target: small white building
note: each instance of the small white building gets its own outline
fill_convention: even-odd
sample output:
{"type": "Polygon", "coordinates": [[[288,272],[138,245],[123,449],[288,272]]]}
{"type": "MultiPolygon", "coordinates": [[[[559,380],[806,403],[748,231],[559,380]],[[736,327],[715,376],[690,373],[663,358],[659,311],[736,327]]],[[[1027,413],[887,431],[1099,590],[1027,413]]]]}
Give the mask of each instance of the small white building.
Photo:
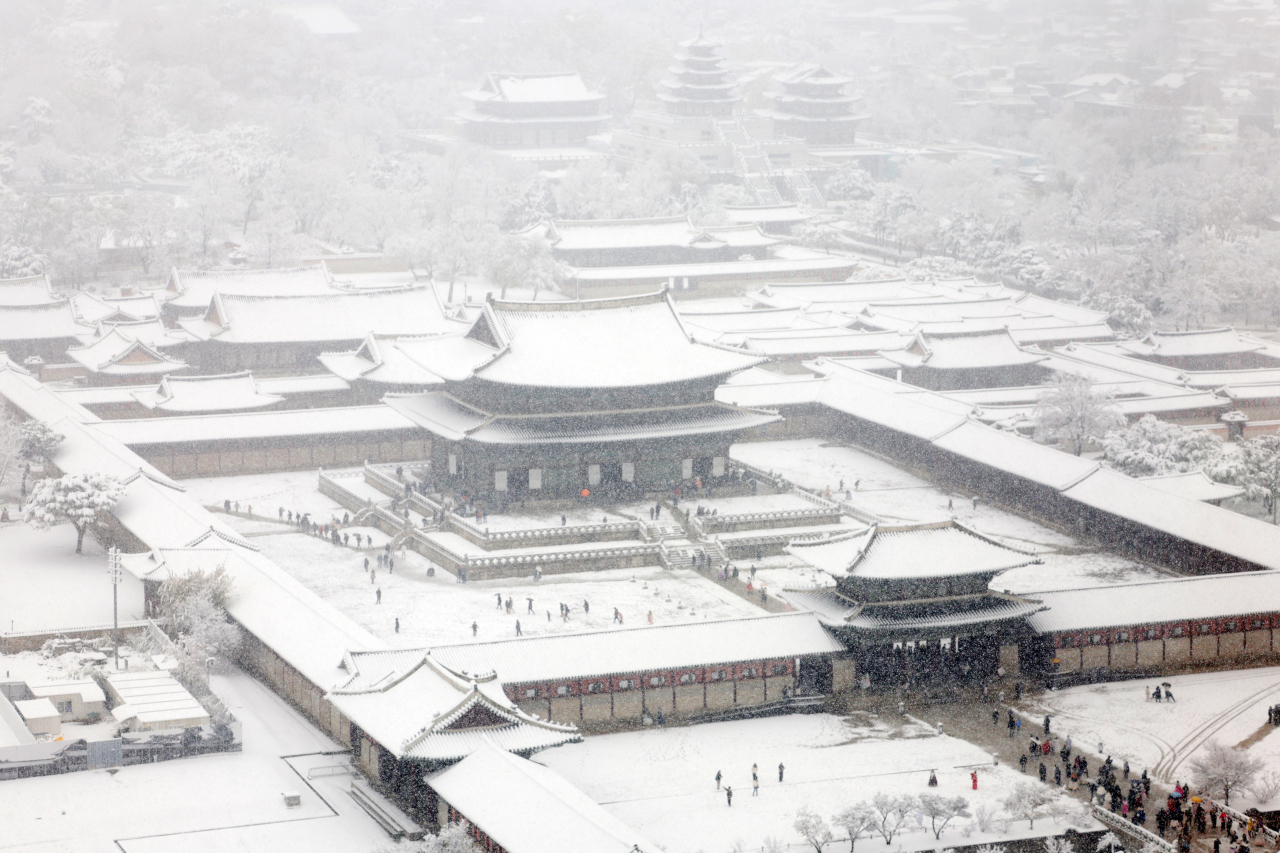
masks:
{"type": "Polygon", "coordinates": [[[25,722],[27,729],[34,735],[46,734],[56,736],[61,735],[61,716],[58,710],[47,697],[27,700],[20,700],[13,703],[25,722]]]}
{"type": "Polygon", "coordinates": [[[96,713],[103,717],[106,713],[106,697],[104,692],[95,680],[85,679],[65,681],[27,682],[28,689],[36,699],[48,699],[59,712],[61,723],[85,719],[89,713],[96,713]]]}
{"type": "Polygon", "coordinates": [[[111,713],[121,725],[123,731],[151,731],[202,726],[210,722],[209,714],[190,693],[167,672],[145,671],[119,673],[107,676],[108,690],[115,705],[111,713]]]}

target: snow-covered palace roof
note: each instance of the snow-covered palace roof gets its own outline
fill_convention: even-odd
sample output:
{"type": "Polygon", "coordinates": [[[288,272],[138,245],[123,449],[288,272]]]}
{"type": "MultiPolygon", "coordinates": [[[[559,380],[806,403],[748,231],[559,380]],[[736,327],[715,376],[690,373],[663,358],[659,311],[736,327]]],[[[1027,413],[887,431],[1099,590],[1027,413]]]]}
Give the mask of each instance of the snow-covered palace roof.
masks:
{"type": "Polygon", "coordinates": [[[132,392],[133,398],[148,409],[156,409],[166,412],[199,413],[256,409],[281,403],[285,397],[261,392],[249,370],[238,373],[214,376],[165,376],[157,388],[132,392]]]}
{"type": "Polygon", "coordinates": [[[536,224],[523,233],[527,235],[541,234],[557,251],[577,251],[664,248],[674,247],[708,249],[730,247],[743,248],[772,246],[781,243],[781,239],[764,234],[755,223],[747,222],[729,226],[701,227],[693,225],[687,216],[615,220],[553,220],[536,224]]]}
{"type": "Polygon", "coordinates": [[[431,761],[455,761],[475,751],[486,739],[505,750],[528,754],[536,750],[580,740],[576,727],[542,720],[523,711],[508,699],[492,672],[464,674],[442,666],[423,649],[377,651],[353,651],[347,655],[343,665],[351,676],[326,695],[329,701],[358,726],[397,757],[431,761]]]}
{"type": "Polygon", "coordinates": [[[791,545],[788,551],[813,566],[837,577],[848,576],[871,579],[899,579],[940,577],[971,574],[993,574],[1031,564],[1035,559],[1035,555],[1000,544],[955,521],[898,526],[879,526],[814,543],[798,542],[791,545]]]}
{"type": "Polygon", "coordinates": [[[764,362],[762,357],[696,341],[683,324],[668,293],[656,293],[608,299],[550,302],[489,301],[464,340],[424,340],[405,350],[410,357],[435,374],[456,380],[471,376],[490,382],[524,387],[611,388],[672,384],[720,377],[764,362]]]}
{"type": "Polygon", "coordinates": [[[1154,331],[1141,341],[1120,343],[1120,347],[1140,357],[1160,358],[1236,354],[1258,351],[1265,348],[1265,342],[1243,336],[1234,329],[1228,327],[1218,329],[1177,331],[1154,331]]]}
{"type": "Polygon", "coordinates": [[[918,333],[911,345],[901,350],[882,350],[881,355],[906,367],[924,367],[937,370],[967,370],[1036,364],[1047,359],[1047,354],[1029,352],[1020,348],[1007,329],[1002,328],[997,330],[956,332],[943,334],[926,332],[918,333]]]}
{"type": "Polygon", "coordinates": [[[510,685],[671,670],[682,668],[835,653],[845,648],[822,627],[814,613],[798,612],[753,617],[574,634],[544,636],[491,642],[434,647],[429,656],[456,673],[495,672],[502,683],[510,685]]]}
{"type": "Polygon", "coordinates": [[[484,78],[479,89],[464,93],[464,97],[476,102],[500,102],[545,104],[569,102],[603,101],[605,96],[601,93],[589,90],[577,72],[520,73],[490,73],[484,78]]]}
{"type": "Polygon", "coordinates": [[[173,358],[122,330],[114,325],[110,330],[91,343],[78,347],[68,348],[67,355],[93,373],[115,376],[146,377],[166,374],[185,369],[188,365],[179,359],[173,358]]]}
{"type": "Polygon", "coordinates": [[[0,279],[0,306],[42,305],[57,301],[53,293],[53,288],[47,274],[28,277],[11,279],[0,279]]]}
{"type": "Polygon", "coordinates": [[[202,318],[179,320],[180,325],[199,339],[238,344],[295,343],[318,343],[360,341],[372,333],[409,336],[447,333],[464,327],[445,316],[432,289],[424,287],[408,287],[390,290],[266,297],[216,294],[202,318]]]}
{"type": "Polygon", "coordinates": [[[335,289],[329,270],[323,263],[319,265],[279,269],[184,270],[175,268],[160,295],[167,300],[167,306],[191,313],[203,312],[209,305],[215,294],[257,296],[276,296],[333,293],[335,289]]]}
{"type": "Polygon", "coordinates": [[[1141,482],[1165,492],[1198,501],[1215,502],[1239,496],[1245,493],[1245,488],[1216,482],[1210,479],[1203,471],[1197,470],[1191,472],[1151,476],[1138,478],[1141,482]]]}
{"type": "Polygon", "coordinates": [[[507,752],[486,741],[462,761],[427,778],[432,789],[508,853],[561,853],[577,850],[599,853],[657,853],[661,848],[644,838],[550,768],[507,752]]]}
{"type": "Polygon", "coordinates": [[[1042,634],[1117,627],[1133,627],[1174,622],[1192,622],[1228,617],[1280,613],[1280,571],[1255,571],[1191,578],[1181,578],[1093,588],[1025,593],[1027,597],[1043,601],[1049,608],[1029,618],[1031,627],[1042,634]]]}

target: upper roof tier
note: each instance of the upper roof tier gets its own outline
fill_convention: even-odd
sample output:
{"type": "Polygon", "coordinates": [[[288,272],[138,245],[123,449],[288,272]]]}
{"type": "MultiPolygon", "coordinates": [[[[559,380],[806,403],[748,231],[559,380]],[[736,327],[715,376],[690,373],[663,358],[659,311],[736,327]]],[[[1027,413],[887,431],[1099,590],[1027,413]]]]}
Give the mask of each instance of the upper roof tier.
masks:
{"type": "Polygon", "coordinates": [[[565,302],[520,302],[491,300],[466,336],[467,347],[431,347],[428,340],[406,353],[432,373],[451,379],[473,377],[503,385],[569,388],[612,388],[671,384],[720,377],[759,364],[763,358],[695,341],[683,325],[668,294],[661,292],[637,296],[565,302]]]}
{"type": "Polygon", "coordinates": [[[478,90],[465,93],[464,97],[476,102],[485,103],[495,102],[544,104],[572,102],[603,102],[605,95],[589,90],[578,73],[556,73],[509,74],[489,73],[478,90]]]}
{"type": "Polygon", "coordinates": [[[944,522],[899,526],[875,526],[869,532],[858,532],[815,543],[793,543],[788,550],[811,565],[837,577],[883,580],[940,578],[967,575],[992,575],[1035,562],[1034,555],[998,543],[952,520],[944,522]]]}

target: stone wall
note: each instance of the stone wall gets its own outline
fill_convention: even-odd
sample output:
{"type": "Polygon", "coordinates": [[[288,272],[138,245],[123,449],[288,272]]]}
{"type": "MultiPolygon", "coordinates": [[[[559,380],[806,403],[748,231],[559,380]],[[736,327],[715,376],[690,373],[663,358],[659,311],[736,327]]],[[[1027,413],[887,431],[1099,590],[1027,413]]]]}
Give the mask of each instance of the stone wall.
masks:
{"type": "Polygon", "coordinates": [[[405,431],[403,435],[359,436],[297,436],[281,439],[265,439],[246,448],[240,439],[187,445],[161,445],[133,447],[134,451],[165,474],[175,478],[223,476],[358,465],[368,459],[378,462],[400,462],[422,459],[429,453],[430,441],[419,431],[405,431]]]}

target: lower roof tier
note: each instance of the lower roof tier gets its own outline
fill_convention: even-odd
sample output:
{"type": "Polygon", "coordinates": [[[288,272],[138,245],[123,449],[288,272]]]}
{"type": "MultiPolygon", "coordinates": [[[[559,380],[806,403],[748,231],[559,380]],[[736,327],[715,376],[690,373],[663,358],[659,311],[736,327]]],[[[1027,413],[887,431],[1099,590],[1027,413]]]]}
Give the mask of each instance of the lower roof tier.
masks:
{"type": "Polygon", "coordinates": [[[777,422],[782,418],[773,413],[718,403],[632,410],[513,416],[494,415],[472,407],[443,391],[412,395],[389,395],[384,399],[387,404],[419,426],[444,439],[500,445],[541,444],[594,444],[610,442],[657,440],[722,433],[735,433],[777,422]]]}
{"type": "Polygon", "coordinates": [[[979,633],[1020,622],[1047,607],[1042,602],[999,593],[923,600],[889,604],[860,604],[829,590],[809,592],[787,591],[787,599],[817,611],[824,622],[835,628],[847,629],[872,641],[886,642],[979,633]]]}

